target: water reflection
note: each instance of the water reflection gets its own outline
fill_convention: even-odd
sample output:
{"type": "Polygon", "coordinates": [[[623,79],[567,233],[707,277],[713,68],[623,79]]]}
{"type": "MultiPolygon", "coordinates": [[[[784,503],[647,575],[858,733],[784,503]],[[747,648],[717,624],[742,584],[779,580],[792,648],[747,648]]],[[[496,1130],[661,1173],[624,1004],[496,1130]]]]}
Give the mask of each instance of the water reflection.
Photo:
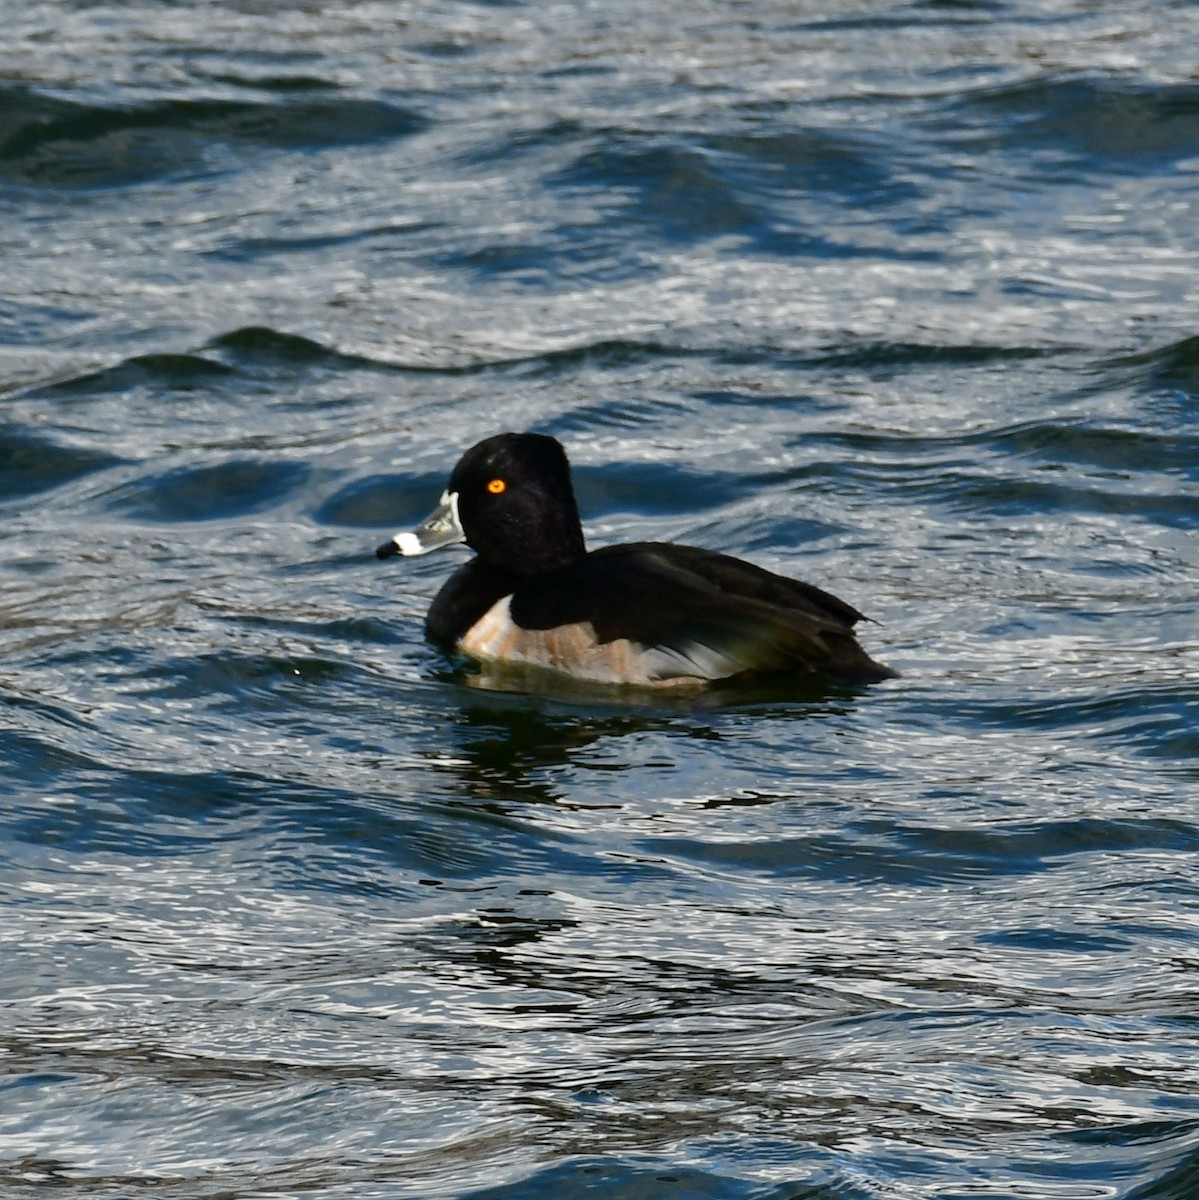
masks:
{"type": "Polygon", "coordinates": [[[735,722],[792,723],[848,717],[868,689],[813,677],[742,682],[694,692],[657,692],[647,689],[618,689],[581,683],[553,673],[464,668],[438,674],[444,689],[437,755],[448,754],[443,764],[457,773],[463,794],[474,800],[572,804],[572,770],[585,762],[588,770],[629,771],[649,766],[642,743],[649,734],[672,742],[720,743],[734,734],[735,722]],[[586,752],[603,742],[603,766],[586,752]]]}
{"type": "Polygon", "coordinates": [[[409,6],[188,5],[74,5],[49,37],[44,6],[7,6],[0,168],[9,267],[0,308],[3,714],[1,1049],[10,1052],[0,1193],[217,1194],[650,1200],[905,1200],[995,1195],[1191,1200],[1196,1161],[1194,537],[1197,367],[1193,145],[1198,124],[1189,6],[925,3],[716,5],[409,6]],[[810,681],[651,697],[465,672],[424,645],[420,622],[444,575],[436,565],[385,578],[354,556],[365,532],[435,495],[462,448],[501,428],[541,428],[571,442],[596,544],[662,538],[722,548],[832,587],[878,617],[908,658],[906,678],[860,692],[810,681]]]}

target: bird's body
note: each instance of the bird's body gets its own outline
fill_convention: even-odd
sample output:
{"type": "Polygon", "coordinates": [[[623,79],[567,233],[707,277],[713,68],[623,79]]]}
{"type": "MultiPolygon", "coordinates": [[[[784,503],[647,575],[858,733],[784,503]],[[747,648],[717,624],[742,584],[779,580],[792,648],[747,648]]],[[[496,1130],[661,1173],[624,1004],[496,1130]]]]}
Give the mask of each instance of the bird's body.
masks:
{"type": "Polygon", "coordinates": [[[535,434],[501,434],[478,444],[465,454],[453,473],[441,507],[414,533],[404,533],[379,548],[379,556],[420,553],[464,539],[478,554],[450,577],[429,609],[425,630],[433,640],[456,647],[480,662],[549,669],[587,681],[658,688],[702,687],[721,680],[767,674],[821,674],[865,683],[892,677],[896,672],[868,657],[852,632],[862,614],[823,590],[714,551],[670,543],[638,542],[586,551],[564,451],[554,439],[535,434]]]}

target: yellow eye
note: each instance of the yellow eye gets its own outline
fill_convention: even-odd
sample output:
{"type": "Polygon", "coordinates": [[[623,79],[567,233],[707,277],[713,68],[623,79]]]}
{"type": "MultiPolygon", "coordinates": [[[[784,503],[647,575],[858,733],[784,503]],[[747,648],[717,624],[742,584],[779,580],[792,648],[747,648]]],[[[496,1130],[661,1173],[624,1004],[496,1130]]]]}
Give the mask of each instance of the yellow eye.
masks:
{"type": "Polygon", "coordinates": [[[487,490],[491,493],[497,495],[503,493],[506,489],[507,485],[504,479],[499,478],[495,478],[487,483],[487,490]]]}

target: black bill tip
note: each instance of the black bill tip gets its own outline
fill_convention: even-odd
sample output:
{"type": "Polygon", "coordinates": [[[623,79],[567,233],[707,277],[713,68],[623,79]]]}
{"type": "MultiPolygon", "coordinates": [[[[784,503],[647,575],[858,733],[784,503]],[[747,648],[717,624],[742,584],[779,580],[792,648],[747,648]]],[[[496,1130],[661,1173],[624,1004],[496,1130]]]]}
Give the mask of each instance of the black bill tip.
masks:
{"type": "Polygon", "coordinates": [[[390,539],[378,547],[375,552],[378,559],[384,559],[400,555],[400,549],[394,539],[390,539]]]}

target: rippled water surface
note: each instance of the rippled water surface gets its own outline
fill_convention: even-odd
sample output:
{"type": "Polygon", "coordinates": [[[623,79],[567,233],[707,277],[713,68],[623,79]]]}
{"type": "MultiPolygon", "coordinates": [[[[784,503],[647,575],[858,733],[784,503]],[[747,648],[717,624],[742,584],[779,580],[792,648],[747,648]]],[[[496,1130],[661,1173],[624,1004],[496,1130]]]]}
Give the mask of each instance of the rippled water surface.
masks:
{"type": "Polygon", "coordinates": [[[1167,0],[847,3],[113,3],[0,4],[0,743],[1,747],[0,1191],[6,1196],[347,1197],[861,1200],[1012,1198],[1186,1200],[1199,1195],[1199,75],[1199,9],[1167,0]],[[590,542],[669,538],[722,549],[831,589],[874,617],[861,639],[903,677],[869,688],[762,689],[666,703],[600,691],[492,691],[422,638],[423,612],[460,553],[379,564],[371,548],[430,508],[459,452],[483,435],[527,427],[557,435],[570,449],[590,542]]]}

